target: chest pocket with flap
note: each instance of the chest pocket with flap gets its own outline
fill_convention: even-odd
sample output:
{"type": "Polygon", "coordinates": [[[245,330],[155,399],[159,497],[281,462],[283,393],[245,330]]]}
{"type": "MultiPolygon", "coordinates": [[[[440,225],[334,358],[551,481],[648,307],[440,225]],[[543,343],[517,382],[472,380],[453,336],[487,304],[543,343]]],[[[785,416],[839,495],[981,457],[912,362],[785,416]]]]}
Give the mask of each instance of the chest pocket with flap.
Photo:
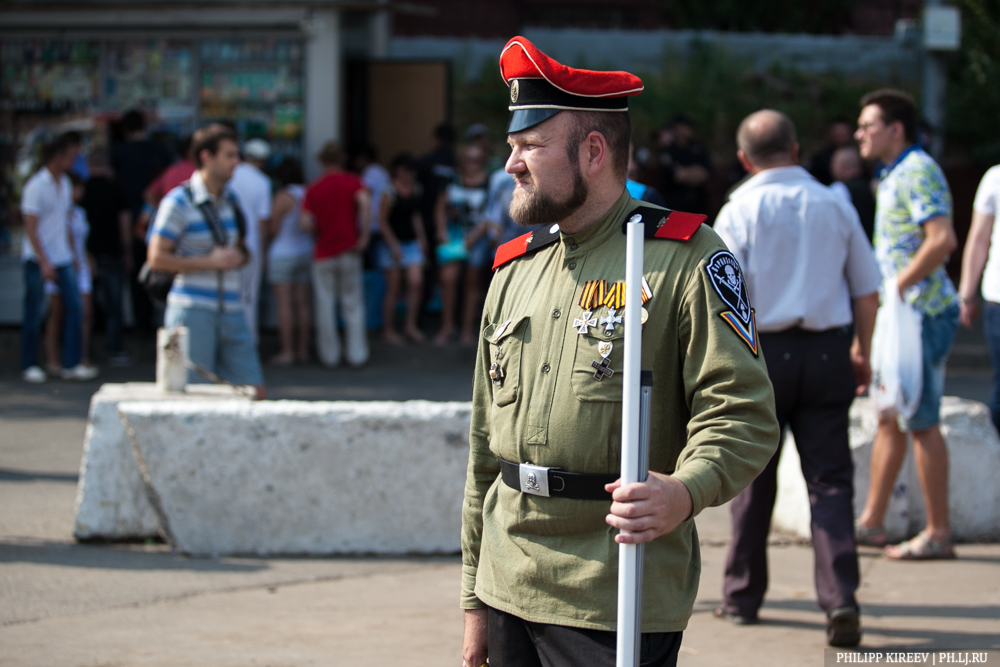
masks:
{"type": "Polygon", "coordinates": [[[619,323],[608,336],[606,327],[602,325],[585,334],[577,335],[575,355],[572,372],[572,389],[578,400],[586,402],[622,402],[624,347],[624,329],[619,323]],[[601,366],[604,359],[601,351],[608,343],[612,347],[606,358],[608,363],[602,367],[613,372],[609,375],[606,371],[599,370],[595,365],[601,366]],[[594,376],[600,372],[602,378],[599,380],[594,376]]]}
{"type": "Polygon", "coordinates": [[[520,372],[522,349],[528,334],[528,316],[504,318],[488,325],[483,332],[483,337],[489,344],[490,355],[489,362],[489,375],[492,385],[494,404],[500,406],[511,404],[517,399],[521,381],[520,372]]]}

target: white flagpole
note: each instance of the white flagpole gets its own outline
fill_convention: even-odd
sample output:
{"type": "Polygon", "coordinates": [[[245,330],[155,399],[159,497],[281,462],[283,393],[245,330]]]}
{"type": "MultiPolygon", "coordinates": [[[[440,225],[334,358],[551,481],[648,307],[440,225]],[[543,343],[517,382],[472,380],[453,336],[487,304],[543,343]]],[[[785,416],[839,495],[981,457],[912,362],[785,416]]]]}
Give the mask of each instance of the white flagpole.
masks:
{"type": "MultiPolygon", "coordinates": [[[[621,481],[623,486],[645,480],[647,471],[641,470],[640,423],[641,330],[644,224],[640,221],[627,223],[627,237],[625,291],[623,393],[621,453],[621,481]]],[[[616,666],[621,667],[636,667],[639,663],[639,641],[641,630],[641,590],[643,550],[640,545],[620,544],[619,551],[618,607],[616,666]]]]}

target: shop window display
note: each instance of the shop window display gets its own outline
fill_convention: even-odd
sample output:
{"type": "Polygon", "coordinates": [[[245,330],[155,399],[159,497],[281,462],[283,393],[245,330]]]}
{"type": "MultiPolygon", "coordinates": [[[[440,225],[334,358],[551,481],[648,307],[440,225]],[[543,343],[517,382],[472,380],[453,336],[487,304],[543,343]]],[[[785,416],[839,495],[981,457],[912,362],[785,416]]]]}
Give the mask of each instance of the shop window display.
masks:
{"type": "MultiPolygon", "coordinates": [[[[83,132],[85,142],[90,142],[93,111],[96,105],[100,62],[100,43],[93,40],[28,40],[0,41],[0,259],[18,263],[21,229],[18,205],[23,184],[38,167],[41,145],[58,133],[71,129],[83,132]]],[[[6,267],[0,265],[0,274],[6,267]]]]}
{"type": "Polygon", "coordinates": [[[301,157],[301,140],[303,120],[303,46],[298,40],[212,40],[202,42],[200,51],[201,69],[201,82],[199,96],[199,116],[204,120],[234,119],[242,136],[267,138],[275,152],[287,156],[301,157]]]}
{"type": "MultiPolygon", "coordinates": [[[[103,82],[103,105],[106,111],[121,112],[133,108],[154,110],[153,116],[162,122],[192,125],[196,114],[195,75],[192,44],[165,40],[134,40],[121,42],[109,42],[106,51],[106,75],[103,82]]],[[[190,127],[178,128],[189,131],[190,127]]]]}

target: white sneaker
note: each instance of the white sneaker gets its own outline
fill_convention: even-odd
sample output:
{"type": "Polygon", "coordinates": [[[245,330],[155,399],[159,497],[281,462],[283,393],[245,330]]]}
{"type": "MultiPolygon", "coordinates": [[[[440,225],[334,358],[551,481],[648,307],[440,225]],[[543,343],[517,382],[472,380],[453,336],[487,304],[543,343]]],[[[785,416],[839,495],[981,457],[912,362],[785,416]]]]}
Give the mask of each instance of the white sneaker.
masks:
{"type": "Polygon", "coordinates": [[[79,364],[71,369],[63,369],[60,374],[63,379],[85,381],[95,379],[99,374],[97,367],[90,367],[79,364]]]}
{"type": "Polygon", "coordinates": [[[23,380],[30,383],[37,384],[43,383],[47,381],[48,377],[45,371],[40,366],[34,365],[23,371],[22,376],[23,380]]]}

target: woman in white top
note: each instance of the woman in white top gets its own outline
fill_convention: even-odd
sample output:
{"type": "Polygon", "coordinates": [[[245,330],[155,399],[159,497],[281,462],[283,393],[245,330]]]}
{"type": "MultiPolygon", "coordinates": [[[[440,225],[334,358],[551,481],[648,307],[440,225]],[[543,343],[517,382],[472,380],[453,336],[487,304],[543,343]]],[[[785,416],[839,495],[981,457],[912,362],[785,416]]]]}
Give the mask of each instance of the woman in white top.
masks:
{"type": "MultiPolygon", "coordinates": [[[[92,270],[89,256],[85,247],[91,229],[85,211],[79,204],[84,194],[84,181],[75,173],[70,171],[68,175],[72,184],[72,199],[74,203],[68,214],[68,223],[71,236],[77,277],[77,283],[82,307],[81,340],[82,354],[80,364],[70,377],[74,379],[92,379],[97,376],[98,370],[91,364],[89,353],[92,330],[93,311],[92,292],[92,270]]],[[[44,287],[45,292],[48,297],[49,314],[45,329],[46,371],[50,376],[66,375],[61,367],[60,355],[61,337],[63,326],[64,311],[59,288],[55,282],[46,281],[44,287]]]]}
{"type": "Polygon", "coordinates": [[[268,280],[273,290],[277,311],[281,350],[270,362],[276,365],[288,365],[308,362],[312,316],[310,303],[311,269],[314,242],[311,234],[301,228],[299,222],[305,189],[301,164],[295,158],[287,158],[276,168],[275,177],[280,187],[273,200],[269,231],[272,238],[268,252],[268,280]]]}

